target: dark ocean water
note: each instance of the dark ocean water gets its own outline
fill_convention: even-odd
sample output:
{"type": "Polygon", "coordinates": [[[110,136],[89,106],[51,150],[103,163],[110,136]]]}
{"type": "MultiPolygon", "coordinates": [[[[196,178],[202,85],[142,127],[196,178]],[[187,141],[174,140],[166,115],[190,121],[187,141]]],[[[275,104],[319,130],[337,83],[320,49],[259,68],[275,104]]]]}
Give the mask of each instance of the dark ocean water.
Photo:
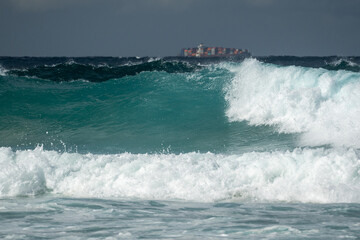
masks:
{"type": "Polygon", "coordinates": [[[116,239],[235,239],[338,239],[342,238],[359,239],[360,232],[360,57],[310,57],[272,56],[233,61],[186,60],[179,58],[112,58],[108,57],[76,58],[22,58],[0,57],[0,238],[19,239],[77,239],[101,238],[116,239]]]}

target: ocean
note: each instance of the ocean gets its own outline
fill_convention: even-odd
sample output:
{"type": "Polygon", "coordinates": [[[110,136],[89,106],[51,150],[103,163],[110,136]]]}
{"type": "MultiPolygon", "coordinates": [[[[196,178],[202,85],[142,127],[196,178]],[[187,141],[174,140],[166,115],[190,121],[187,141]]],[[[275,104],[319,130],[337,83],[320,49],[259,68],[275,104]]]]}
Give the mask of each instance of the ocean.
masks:
{"type": "Polygon", "coordinates": [[[309,57],[272,56],[250,58],[240,61],[186,61],[182,58],[98,57],[67,58],[0,57],[0,238],[5,239],[360,239],[360,57],[309,57]]]}

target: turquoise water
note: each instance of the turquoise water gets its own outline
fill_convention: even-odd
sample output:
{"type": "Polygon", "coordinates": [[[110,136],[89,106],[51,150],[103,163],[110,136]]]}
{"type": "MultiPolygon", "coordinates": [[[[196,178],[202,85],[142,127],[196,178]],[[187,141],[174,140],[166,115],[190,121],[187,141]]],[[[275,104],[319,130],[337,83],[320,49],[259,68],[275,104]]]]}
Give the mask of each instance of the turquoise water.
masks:
{"type": "Polygon", "coordinates": [[[360,234],[360,163],[359,159],[360,135],[360,78],[358,58],[310,58],[271,57],[255,59],[247,59],[241,62],[191,63],[172,60],[92,58],[68,59],[0,58],[0,237],[14,239],[65,238],[154,239],[214,239],[229,238],[260,239],[302,239],[357,238],[360,234]]]}
{"type": "Polygon", "coordinates": [[[38,145],[43,145],[45,149],[67,150],[84,152],[115,153],[128,151],[134,153],[159,152],[170,150],[175,153],[196,151],[210,152],[237,151],[241,148],[249,146],[249,142],[254,142],[259,149],[272,147],[267,145],[286,145],[292,137],[275,133],[272,127],[259,127],[249,126],[243,122],[229,122],[225,112],[227,105],[224,89],[230,82],[234,74],[218,66],[214,66],[189,73],[169,73],[161,71],[143,72],[135,76],[130,76],[99,83],[91,83],[86,81],[58,82],[40,79],[29,79],[25,77],[4,77],[1,99],[2,103],[2,112],[7,113],[5,117],[1,117],[1,125],[11,134],[3,133],[8,136],[1,140],[0,145],[15,148],[34,148],[38,145]],[[249,131],[254,134],[249,135],[249,131]]]}

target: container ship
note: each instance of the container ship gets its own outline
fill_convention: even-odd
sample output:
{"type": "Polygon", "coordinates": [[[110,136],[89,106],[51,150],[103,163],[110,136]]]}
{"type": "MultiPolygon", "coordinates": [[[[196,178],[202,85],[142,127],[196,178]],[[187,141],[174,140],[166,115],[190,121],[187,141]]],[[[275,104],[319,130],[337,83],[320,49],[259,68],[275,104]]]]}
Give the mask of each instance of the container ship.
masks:
{"type": "Polygon", "coordinates": [[[192,48],[185,48],[181,49],[180,57],[185,57],[206,58],[241,58],[250,57],[251,55],[248,51],[247,49],[230,48],[218,47],[209,47],[202,45],[204,44],[199,44],[198,47],[192,48]]]}

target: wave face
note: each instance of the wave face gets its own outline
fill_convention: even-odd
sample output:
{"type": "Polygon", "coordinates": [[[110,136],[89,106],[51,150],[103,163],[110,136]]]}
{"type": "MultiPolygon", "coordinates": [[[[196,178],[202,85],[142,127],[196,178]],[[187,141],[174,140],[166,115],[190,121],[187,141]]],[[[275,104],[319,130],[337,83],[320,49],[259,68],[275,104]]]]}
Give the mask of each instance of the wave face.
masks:
{"type": "Polygon", "coordinates": [[[264,202],[271,201],[331,203],[337,202],[360,203],[359,183],[360,113],[360,74],[356,67],[358,58],[317,58],[269,57],[235,62],[208,63],[204,64],[185,62],[181,59],[119,58],[91,58],[69,59],[65,58],[33,59],[0,58],[0,167],[5,170],[0,173],[0,197],[7,197],[52,194],[80,197],[157,199],[185,200],[206,202],[221,201],[247,201],[264,202]]]}

